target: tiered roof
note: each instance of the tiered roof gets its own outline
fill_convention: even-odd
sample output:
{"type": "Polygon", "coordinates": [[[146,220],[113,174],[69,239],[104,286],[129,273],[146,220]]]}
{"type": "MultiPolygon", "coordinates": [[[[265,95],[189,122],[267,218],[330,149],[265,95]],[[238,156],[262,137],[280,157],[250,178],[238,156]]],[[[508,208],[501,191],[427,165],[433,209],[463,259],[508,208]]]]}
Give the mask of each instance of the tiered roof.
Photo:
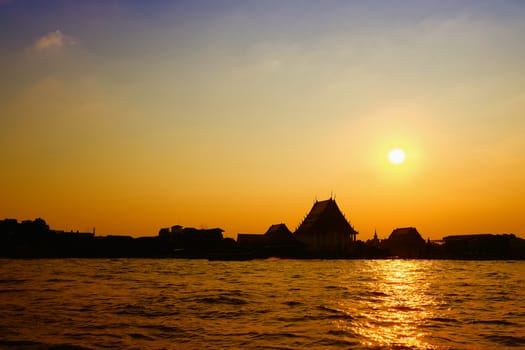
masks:
{"type": "Polygon", "coordinates": [[[310,211],[296,231],[295,234],[300,234],[305,232],[321,230],[327,226],[337,225],[341,229],[349,233],[358,234],[348,222],[340,210],[335,201],[336,200],[331,198],[323,201],[316,201],[310,211]]]}

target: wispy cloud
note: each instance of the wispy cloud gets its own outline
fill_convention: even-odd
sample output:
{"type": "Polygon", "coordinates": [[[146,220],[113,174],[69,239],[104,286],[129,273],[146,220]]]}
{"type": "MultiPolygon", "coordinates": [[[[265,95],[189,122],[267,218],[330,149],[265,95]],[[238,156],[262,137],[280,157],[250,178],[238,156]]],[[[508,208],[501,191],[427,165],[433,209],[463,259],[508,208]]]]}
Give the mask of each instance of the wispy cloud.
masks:
{"type": "Polygon", "coordinates": [[[75,45],[76,43],[74,39],[70,36],[63,34],[60,30],[56,30],[56,31],[48,33],[42,36],[35,40],[34,47],[38,50],[44,50],[54,48],[60,48],[75,45]]]}

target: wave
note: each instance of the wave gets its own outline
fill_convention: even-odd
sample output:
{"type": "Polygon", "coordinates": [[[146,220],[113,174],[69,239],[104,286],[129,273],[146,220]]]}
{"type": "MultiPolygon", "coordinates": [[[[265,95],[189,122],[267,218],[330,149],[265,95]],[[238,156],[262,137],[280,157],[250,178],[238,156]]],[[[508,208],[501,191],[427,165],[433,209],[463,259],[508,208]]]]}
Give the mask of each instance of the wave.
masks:
{"type": "Polygon", "coordinates": [[[525,346],[525,337],[521,336],[499,335],[485,335],[484,338],[500,345],[512,347],[518,347],[525,346]]]}
{"type": "Polygon", "coordinates": [[[326,347],[326,346],[338,348],[353,348],[361,344],[358,340],[335,339],[333,338],[322,338],[310,344],[315,348],[318,347],[326,347]]]}
{"type": "Polygon", "coordinates": [[[0,284],[22,284],[28,281],[25,279],[11,279],[7,278],[9,279],[0,279],[0,284]]]}
{"type": "Polygon", "coordinates": [[[131,304],[123,304],[125,305],[120,305],[116,307],[114,314],[121,315],[139,316],[150,317],[161,317],[172,316],[179,315],[180,311],[171,309],[164,307],[156,307],[158,308],[150,307],[145,307],[141,305],[131,304]]]}
{"type": "Polygon", "coordinates": [[[287,301],[282,303],[282,304],[285,305],[292,307],[297,306],[304,305],[304,303],[297,301],[287,301]]]}
{"type": "Polygon", "coordinates": [[[21,340],[0,340],[0,346],[5,349],[9,349],[40,350],[91,350],[91,348],[86,347],[67,343],[61,344],[51,344],[40,342],[21,340]]]}
{"type": "Polygon", "coordinates": [[[197,299],[198,302],[209,304],[220,304],[239,305],[245,305],[249,303],[245,300],[238,298],[223,296],[218,296],[216,297],[205,297],[197,299]]]}
{"type": "Polygon", "coordinates": [[[472,321],[468,321],[465,323],[472,324],[478,324],[497,325],[502,325],[513,326],[517,325],[516,323],[504,320],[470,320],[472,321]]]}
{"type": "Polygon", "coordinates": [[[418,307],[413,307],[405,305],[395,305],[397,306],[393,306],[389,309],[396,311],[408,312],[417,311],[422,311],[422,309],[418,307]]]}
{"type": "Polygon", "coordinates": [[[138,339],[152,341],[156,340],[155,339],[155,338],[149,336],[141,333],[130,333],[128,334],[131,338],[138,339]]]}
{"type": "Polygon", "coordinates": [[[445,323],[459,323],[460,321],[456,319],[440,317],[434,317],[432,318],[428,318],[427,320],[429,321],[445,323]]]}

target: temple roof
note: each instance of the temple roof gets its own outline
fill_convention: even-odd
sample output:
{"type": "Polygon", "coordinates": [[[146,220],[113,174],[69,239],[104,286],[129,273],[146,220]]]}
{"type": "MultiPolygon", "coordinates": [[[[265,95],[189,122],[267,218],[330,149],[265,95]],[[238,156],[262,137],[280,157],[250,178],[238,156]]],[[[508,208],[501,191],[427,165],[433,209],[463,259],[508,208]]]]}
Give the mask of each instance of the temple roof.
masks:
{"type": "Polygon", "coordinates": [[[291,231],[289,230],[285,224],[281,223],[282,224],[275,224],[270,226],[270,227],[265,234],[266,236],[285,235],[291,235],[291,231]]]}
{"type": "Polygon", "coordinates": [[[346,224],[347,228],[350,229],[353,233],[357,233],[348,222],[338,207],[334,199],[330,198],[330,199],[322,201],[316,201],[312,208],[299,227],[295,233],[309,231],[313,229],[318,225],[322,224],[325,218],[332,220],[335,218],[339,218],[341,223],[346,224]]]}
{"type": "Polygon", "coordinates": [[[388,240],[393,241],[401,241],[399,240],[408,241],[419,241],[424,242],[424,240],[419,233],[416,228],[412,227],[406,227],[404,228],[396,228],[390,235],[388,239],[388,240]]]}

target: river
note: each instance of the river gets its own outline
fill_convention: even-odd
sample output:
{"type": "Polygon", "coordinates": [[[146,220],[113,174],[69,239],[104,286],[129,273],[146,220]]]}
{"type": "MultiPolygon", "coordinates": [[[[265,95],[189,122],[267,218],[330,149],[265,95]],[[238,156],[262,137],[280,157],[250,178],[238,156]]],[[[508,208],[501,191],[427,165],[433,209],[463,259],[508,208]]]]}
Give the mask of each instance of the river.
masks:
{"type": "Polygon", "coordinates": [[[258,260],[238,262],[221,262],[202,260],[162,259],[53,259],[31,260],[1,259],[0,264],[0,348],[10,349],[306,349],[525,349],[525,261],[377,260],[258,260]]]}

